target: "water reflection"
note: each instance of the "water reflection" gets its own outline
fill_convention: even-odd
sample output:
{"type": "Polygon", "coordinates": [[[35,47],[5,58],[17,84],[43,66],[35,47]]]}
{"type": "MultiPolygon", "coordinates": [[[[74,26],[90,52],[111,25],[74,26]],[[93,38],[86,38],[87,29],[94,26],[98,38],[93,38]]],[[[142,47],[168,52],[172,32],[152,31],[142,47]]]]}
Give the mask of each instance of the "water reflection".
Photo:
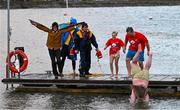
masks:
{"type": "Polygon", "coordinates": [[[133,105],[132,106],[133,109],[146,109],[146,110],[150,109],[150,107],[149,103],[146,103],[140,102],[138,103],[137,103],[133,105]]]}
{"type": "Polygon", "coordinates": [[[180,102],[179,98],[161,97],[155,98],[157,97],[152,97],[150,100],[149,104],[143,103],[138,103],[132,106],[129,102],[129,95],[109,94],[95,94],[69,93],[32,93],[12,92],[7,92],[2,94],[3,95],[3,99],[1,103],[1,109],[62,109],[71,110],[75,109],[82,110],[101,110],[108,109],[106,110],[133,109],[166,109],[170,108],[173,109],[180,108],[180,102]]]}
{"type": "Polygon", "coordinates": [[[132,107],[129,103],[128,96],[124,96],[116,94],[82,94],[61,94],[55,93],[57,94],[53,94],[51,98],[49,99],[51,103],[51,107],[57,109],[68,109],[89,110],[97,110],[110,109],[114,110],[119,109],[133,109],[133,105],[132,107]]]}
{"type": "Polygon", "coordinates": [[[6,93],[2,94],[4,97],[2,103],[4,103],[3,106],[4,109],[22,109],[26,108],[28,100],[29,100],[30,95],[25,93],[19,93],[8,91],[10,92],[6,91],[6,93]]]}
{"type": "Polygon", "coordinates": [[[51,98],[49,99],[51,103],[51,107],[57,109],[76,109],[83,110],[94,109],[93,106],[89,106],[92,102],[93,104],[93,97],[92,95],[78,94],[71,94],[55,93],[57,94],[53,94],[51,98]]]}

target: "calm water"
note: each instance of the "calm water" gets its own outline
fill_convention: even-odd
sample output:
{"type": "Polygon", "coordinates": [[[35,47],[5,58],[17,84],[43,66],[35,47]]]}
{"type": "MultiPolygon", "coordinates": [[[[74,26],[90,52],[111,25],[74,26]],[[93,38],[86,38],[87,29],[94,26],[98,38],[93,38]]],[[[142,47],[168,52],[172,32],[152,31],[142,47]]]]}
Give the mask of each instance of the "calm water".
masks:
{"type": "MultiPolygon", "coordinates": [[[[151,71],[151,74],[180,74],[179,69],[180,71],[180,33],[179,29],[180,25],[180,6],[176,6],[172,7],[131,7],[109,8],[76,8],[68,9],[41,9],[11,10],[11,26],[12,30],[11,43],[11,50],[16,46],[24,46],[29,59],[29,65],[27,70],[24,74],[28,73],[43,72],[51,69],[50,62],[47,49],[45,45],[47,36],[47,34],[38,30],[32,26],[28,21],[29,18],[37,21],[49,27],[54,20],[60,23],[68,21],[71,16],[76,17],[80,21],[86,21],[90,26],[90,28],[96,36],[99,43],[100,50],[102,49],[104,44],[114,30],[119,32],[119,37],[124,40],[125,31],[126,27],[133,26],[135,30],[144,33],[148,38],[154,53],[153,63],[151,71]],[[69,16],[63,16],[65,12],[69,16]]],[[[40,93],[16,93],[5,90],[5,86],[0,82],[0,105],[1,109],[71,109],[119,109],[143,108],[152,109],[180,109],[180,100],[176,98],[160,98],[152,97],[149,106],[140,105],[133,108],[129,103],[128,96],[115,95],[91,94],[73,94],[51,93],[44,94],[40,93]]],[[[0,58],[0,73],[1,79],[5,77],[5,73],[6,43],[6,27],[6,10],[0,10],[0,58]]],[[[105,70],[107,75],[109,73],[108,60],[108,50],[103,51],[104,58],[100,62],[104,72],[105,70]]],[[[93,49],[92,56],[92,67],[91,72],[102,72],[99,67],[93,49]]],[[[120,74],[126,74],[125,63],[125,55],[121,52],[120,67],[120,74]]],[[[67,60],[64,72],[66,73],[70,73],[72,69],[67,68],[71,61],[67,60]]]]}

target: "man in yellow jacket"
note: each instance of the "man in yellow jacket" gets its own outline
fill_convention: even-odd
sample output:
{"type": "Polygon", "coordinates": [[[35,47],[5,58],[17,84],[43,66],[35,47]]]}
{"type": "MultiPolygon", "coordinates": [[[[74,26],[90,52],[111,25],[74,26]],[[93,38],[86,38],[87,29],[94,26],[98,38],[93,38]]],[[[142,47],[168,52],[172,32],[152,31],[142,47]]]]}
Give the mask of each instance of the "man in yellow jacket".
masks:
{"type": "MultiPolygon", "coordinates": [[[[52,70],[56,80],[57,78],[58,80],[58,75],[57,66],[58,64],[58,68],[60,71],[61,65],[61,61],[60,57],[61,51],[60,53],[61,43],[60,38],[62,33],[65,32],[66,32],[70,31],[74,29],[74,26],[83,24],[81,23],[79,23],[75,25],[68,26],[67,28],[59,29],[58,28],[58,23],[56,22],[52,23],[52,29],[50,29],[47,27],[37,22],[30,20],[30,23],[39,29],[43,31],[48,33],[48,36],[46,45],[48,49],[51,60],[52,66],[52,70]],[[57,64],[56,62],[57,60],[57,64]]],[[[59,70],[59,76],[63,77],[63,75],[59,70]]]]}

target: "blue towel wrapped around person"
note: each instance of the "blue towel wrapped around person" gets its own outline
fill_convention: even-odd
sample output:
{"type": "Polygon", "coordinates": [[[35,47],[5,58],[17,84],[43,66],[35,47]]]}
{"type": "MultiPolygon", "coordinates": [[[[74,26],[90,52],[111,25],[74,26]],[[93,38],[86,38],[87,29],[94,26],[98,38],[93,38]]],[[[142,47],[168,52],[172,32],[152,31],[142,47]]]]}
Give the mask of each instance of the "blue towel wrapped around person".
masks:
{"type": "MultiPolygon", "coordinates": [[[[74,47],[74,40],[76,36],[76,32],[79,31],[79,27],[76,27],[75,29],[69,32],[62,33],[61,36],[61,40],[60,38],[62,46],[61,52],[62,66],[64,66],[64,64],[66,57],[71,60],[72,60],[73,73],[74,72],[75,74],[76,65],[77,55],[76,53],[70,54],[72,52],[70,52],[74,47]]],[[[60,29],[65,28],[70,25],[77,24],[77,20],[75,18],[71,18],[70,21],[70,23],[65,23],[59,24],[59,27],[60,29]]]]}

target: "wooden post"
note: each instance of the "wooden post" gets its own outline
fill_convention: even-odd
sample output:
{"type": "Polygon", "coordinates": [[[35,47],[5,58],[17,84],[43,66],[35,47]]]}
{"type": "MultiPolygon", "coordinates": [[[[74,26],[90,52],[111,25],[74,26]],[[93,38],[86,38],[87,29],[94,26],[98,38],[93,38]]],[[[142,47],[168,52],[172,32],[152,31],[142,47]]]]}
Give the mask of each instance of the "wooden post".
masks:
{"type": "Polygon", "coordinates": [[[68,0],[66,0],[66,8],[69,8],[68,4],[68,0]]]}
{"type": "MultiPolygon", "coordinates": [[[[8,62],[7,66],[8,64],[7,69],[7,78],[10,78],[10,70],[9,66],[10,62],[9,54],[10,50],[10,34],[11,36],[10,27],[10,0],[7,0],[7,52],[8,62]]],[[[8,90],[8,86],[7,84],[7,88],[8,90]]]]}

